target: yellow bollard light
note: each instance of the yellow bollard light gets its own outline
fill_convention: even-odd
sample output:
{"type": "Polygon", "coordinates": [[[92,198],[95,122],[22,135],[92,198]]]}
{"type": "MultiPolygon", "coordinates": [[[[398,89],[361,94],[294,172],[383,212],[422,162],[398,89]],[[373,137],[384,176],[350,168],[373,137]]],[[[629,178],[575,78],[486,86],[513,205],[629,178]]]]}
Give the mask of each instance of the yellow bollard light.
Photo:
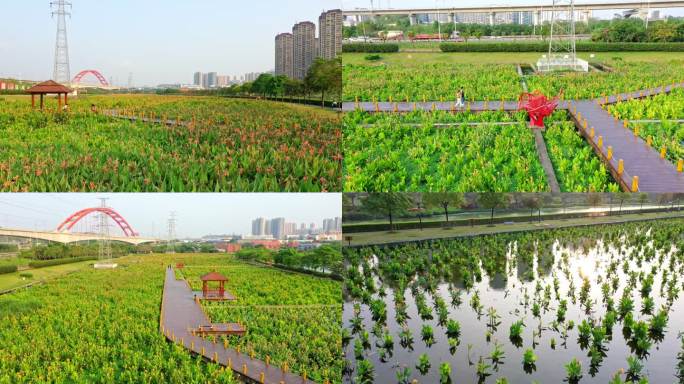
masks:
{"type": "Polygon", "coordinates": [[[681,173],[684,169],[684,159],[679,159],[677,165],[677,171],[681,173]]]}
{"type": "Polygon", "coordinates": [[[618,164],[618,175],[622,175],[624,171],[624,163],[623,159],[619,159],[618,164]]]}
{"type": "Polygon", "coordinates": [[[612,146],[608,146],[607,151],[607,156],[606,156],[608,160],[611,160],[613,156],[613,150],[612,146]]]}
{"type": "Polygon", "coordinates": [[[600,150],[601,149],[603,148],[603,138],[604,137],[600,136],[599,135],[597,144],[600,150]]]}
{"type": "Polygon", "coordinates": [[[593,126],[592,125],[590,132],[590,138],[593,139],[595,135],[595,130],[593,126]]]}
{"type": "Polygon", "coordinates": [[[266,373],[262,372],[260,374],[260,383],[263,383],[261,384],[265,383],[265,374],[266,373]]]}
{"type": "Polygon", "coordinates": [[[634,136],[637,137],[639,136],[639,127],[638,125],[634,127],[634,136]]]}
{"type": "Polygon", "coordinates": [[[243,364],[243,374],[246,375],[248,374],[248,369],[246,364],[243,364]]]}
{"type": "Polygon", "coordinates": [[[665,146],[664,145],[661,149],[660,154],[661,159],[664,159],[666,156],[666,151],[667,151],[665,146]]]}
{"type": "Polygon", "coordinates": [[[639,181],[639,177],[637,176],[633,176],[632,185],[631,191],[634,192],[638,192],[639,188],[638,185],[639,181]]]}

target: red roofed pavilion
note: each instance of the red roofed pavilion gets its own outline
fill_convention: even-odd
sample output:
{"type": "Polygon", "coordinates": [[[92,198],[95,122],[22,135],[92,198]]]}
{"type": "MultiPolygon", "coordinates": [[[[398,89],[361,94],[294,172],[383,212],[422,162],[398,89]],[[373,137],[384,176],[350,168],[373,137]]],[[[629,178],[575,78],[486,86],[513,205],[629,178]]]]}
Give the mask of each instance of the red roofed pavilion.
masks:
{"type": "Polygon", "coordinates": [[[203,284],[202,292],[205,299],[210,299],[214,298],[223,299],[225,295],[225,290],[224,285],[227,280],[226,277],[214,271],[213,271],[200,277],[203,284]],[[210,282],[218,282],[218,288],[210,288],[210,282]]]}
{"type": "Polygon", "coordinates": [[[59,109],[60,111],[62,107],[62,102],[61,95],[64,94],[64,105],[68,105],[68,100],[67,95],[73,91],[71,89],[54,81],[50,80],[38,84],[26,90],[26,93],[31,94],[32,107],[36,108],[35,107],[35,96],[36,94],[40,95],[40,109],[42,110],[44,107],[44,95],[53,94],[57,94],[59,109]]]}

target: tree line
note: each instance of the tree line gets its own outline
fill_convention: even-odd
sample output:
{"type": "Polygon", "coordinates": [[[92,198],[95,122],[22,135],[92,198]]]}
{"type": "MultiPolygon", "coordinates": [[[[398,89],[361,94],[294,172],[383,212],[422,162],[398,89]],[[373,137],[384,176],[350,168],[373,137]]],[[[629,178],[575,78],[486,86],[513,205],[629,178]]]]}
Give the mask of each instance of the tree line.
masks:
{"type": "Polygon", "coordinates": [[[634,19],[627,19],[623,20],[617,20],[594,30],[592,36],[592,41],[605,42],[684,42],[684,20],[680,19],[671,19],[651,22],[646,25],[645,21],[634,19]]]}
{"type": "Polygon", "coordinates": [[[551,207],[566,208],[572,205],[578,205],[596,208],[600,205],[606,203],[610,205],[611,212],[615,204],[618,215],[622,213],[623,205],[630,203],[638,203],[642,209],[645,203],[655,203],[663,207],[668,206],[672,209],[678,206],[684,194],[660,194],[653,198],[648,194],[644,193],[635,194],[623,192],[602,194],[603,193],[571,194],[531,193],[505,193],[489,192],[473,194],[467,194],[452,192],[422,193],[411,193],[389,192],[385,193],[353,194],[343,194],[343,216],[348,217],[361,217],[365,218],[382,217],[388,220],[391,228],[398,217],[417,217],[422,224],[422,218],[441,211],[444,215],[445,221],[449,223],[449,213],[461,209],[481,209],[489,211],[492,224],[496,210],[502,209],[523,208],[530,209],[530,217],[536,212],[541,218],[541,209],[551,207]]]}
{"type": "Polygon", "coordinates": [[[326,244],[314,249],[301,251],[295,248],[282,248],[278,250],[271,250],[260,246],[243,248],[234,254],[236,257],[243,260],[257,261],[264,263],[273,263],[294,268],[300,268],[318,272],[323,272],[341,274],[343,269],[342,262],[342,255],[339,245],[330,245],[326,244]]]}
{"type": "Polygon", "coordinates": [[[290,97],[304,97],[309,98],[313,95],[320,96],[321,101],[329,100],[336,101],[341,100],[342,82],[342,65],[341,58],[328,60],[321,58],[316,58],[303,81],[282,75],[262,74],[254,81],[219,89],[218,94],[224,96],[254,96],[279,98],[290,97]]]}

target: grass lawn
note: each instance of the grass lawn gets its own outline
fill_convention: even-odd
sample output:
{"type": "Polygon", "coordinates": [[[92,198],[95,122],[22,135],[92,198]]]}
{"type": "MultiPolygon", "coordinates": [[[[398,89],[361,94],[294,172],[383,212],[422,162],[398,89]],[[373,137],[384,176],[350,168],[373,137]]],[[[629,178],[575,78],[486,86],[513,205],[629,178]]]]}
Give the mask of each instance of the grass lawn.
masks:
{"type": "MultiPolygon", "coordinates": [[[[364,59],[367,53],[343,53],[342,58],[344,64],[368,65],[368,66],[385,64],[390,65],[398,64],[404,66],[437,63],[470,64],[501,64],[534,63],[543,55],[537,52],[462,52],[453,53],[431,52],[400,52],[398,53],[381,53],[382,60],[372,62],[364,59]]],[[[626,61],[653,62],[666,62],[672,60],[684,60],[684,52],[596,52],[594,58],[590,58],[590,52],[579,52],[578,57],[591,61],[603,61],[616,57],[620,57],[626,61]]]]}
{"type": "Polygon", "coordinates": [[[19,272],[4,274],[0,274],[0,292],[3,291],[19,287],[36,282],[50,279],[61,276],[68,273],[76,271],[89,265],[95,262],[92,260],[86,261],[59,265],[35,269],[29,269],[19,272]],[[34,276],[29,279],[25,279],[19,276],[21,273],[30,273],[34,276]]]}
{"type": "MultiPolygon", "coordinates": [[[[380,244],[405,241],[413,241],[442,238],[447,238],[494,233],[523,231],[544,228],[556,228],[592,224],[606,224],[627,221],[637,221],[647,219],[678,217],[684,217],[684,213],[678,212],[633,214],[620,216],[616,215],[591,218],[581,218],[562,220],[544,220],[540,223],[536,222],[529,222],[506,224],[497,224],[493,226],[484,225],[455,227],[447,229],[437,228],[403,230],[392,232],[383,231],[375,232],[354,233],[348,234],[352,237],[351,246],[380,244]]],[[[350,244],[346,240],[345,245],[350,244]]]]}

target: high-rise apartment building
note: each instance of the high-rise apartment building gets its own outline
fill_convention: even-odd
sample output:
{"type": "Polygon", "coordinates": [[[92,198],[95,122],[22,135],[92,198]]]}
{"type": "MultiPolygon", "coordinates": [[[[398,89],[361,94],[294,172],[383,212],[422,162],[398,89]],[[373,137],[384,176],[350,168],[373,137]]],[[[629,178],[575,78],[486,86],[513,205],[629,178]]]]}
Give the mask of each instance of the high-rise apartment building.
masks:
{"type": "Polygon", "coordinates": [[[322,13],[319,18],[319,56],[326,59],[332,59],[337,57],[341,53],[342,49],[343,21],[343,15],[341,10],[335,9],[322,13]]]}
{"type": "Polygon", "coordinates": [[[281,33],[275,37],[275,55],[276,59],[275,66],[275,75],[284,75],[290,78],[294,78],[294,45],[293,35],[290,33],[281,33]]]}
{"type": "Polygon", "coordinates": [[[285,219],[283,218],[275,218],[270,221],[271,223],[270,228],[271,226],[271,233],[275,239],[281,239],[285,237],[285,219]]]}
{"type": "Polygon", "coordinates": [[[266,230],[266,220],[263,218],[258,218],[252,221],[252,235],[255,236],[260,236],[267,235],[266,230]]]}
{"type": "Polygon", "coordinates": [[[211,72],[207,73],[207,86],[204,88],[215,88],[217,85],[217,73],[215,72],[211,72]]]}
{"type": "Polygon", "coordinates": [[[293,37],[293,50],[294,78],[302,80],[306,77],[307,72],[314,60],[315,50],[315,37],[316,27],[314,23],[307,21],[295,24],[292,31],[293,37]]]}
{"type": "Polygon", "coordinates": [[[195,72],[194,75],[193,80],[193,84],[196,86],[201,86],[202,84],[202,75],[204,75],[200,72],[195,72]]]}

